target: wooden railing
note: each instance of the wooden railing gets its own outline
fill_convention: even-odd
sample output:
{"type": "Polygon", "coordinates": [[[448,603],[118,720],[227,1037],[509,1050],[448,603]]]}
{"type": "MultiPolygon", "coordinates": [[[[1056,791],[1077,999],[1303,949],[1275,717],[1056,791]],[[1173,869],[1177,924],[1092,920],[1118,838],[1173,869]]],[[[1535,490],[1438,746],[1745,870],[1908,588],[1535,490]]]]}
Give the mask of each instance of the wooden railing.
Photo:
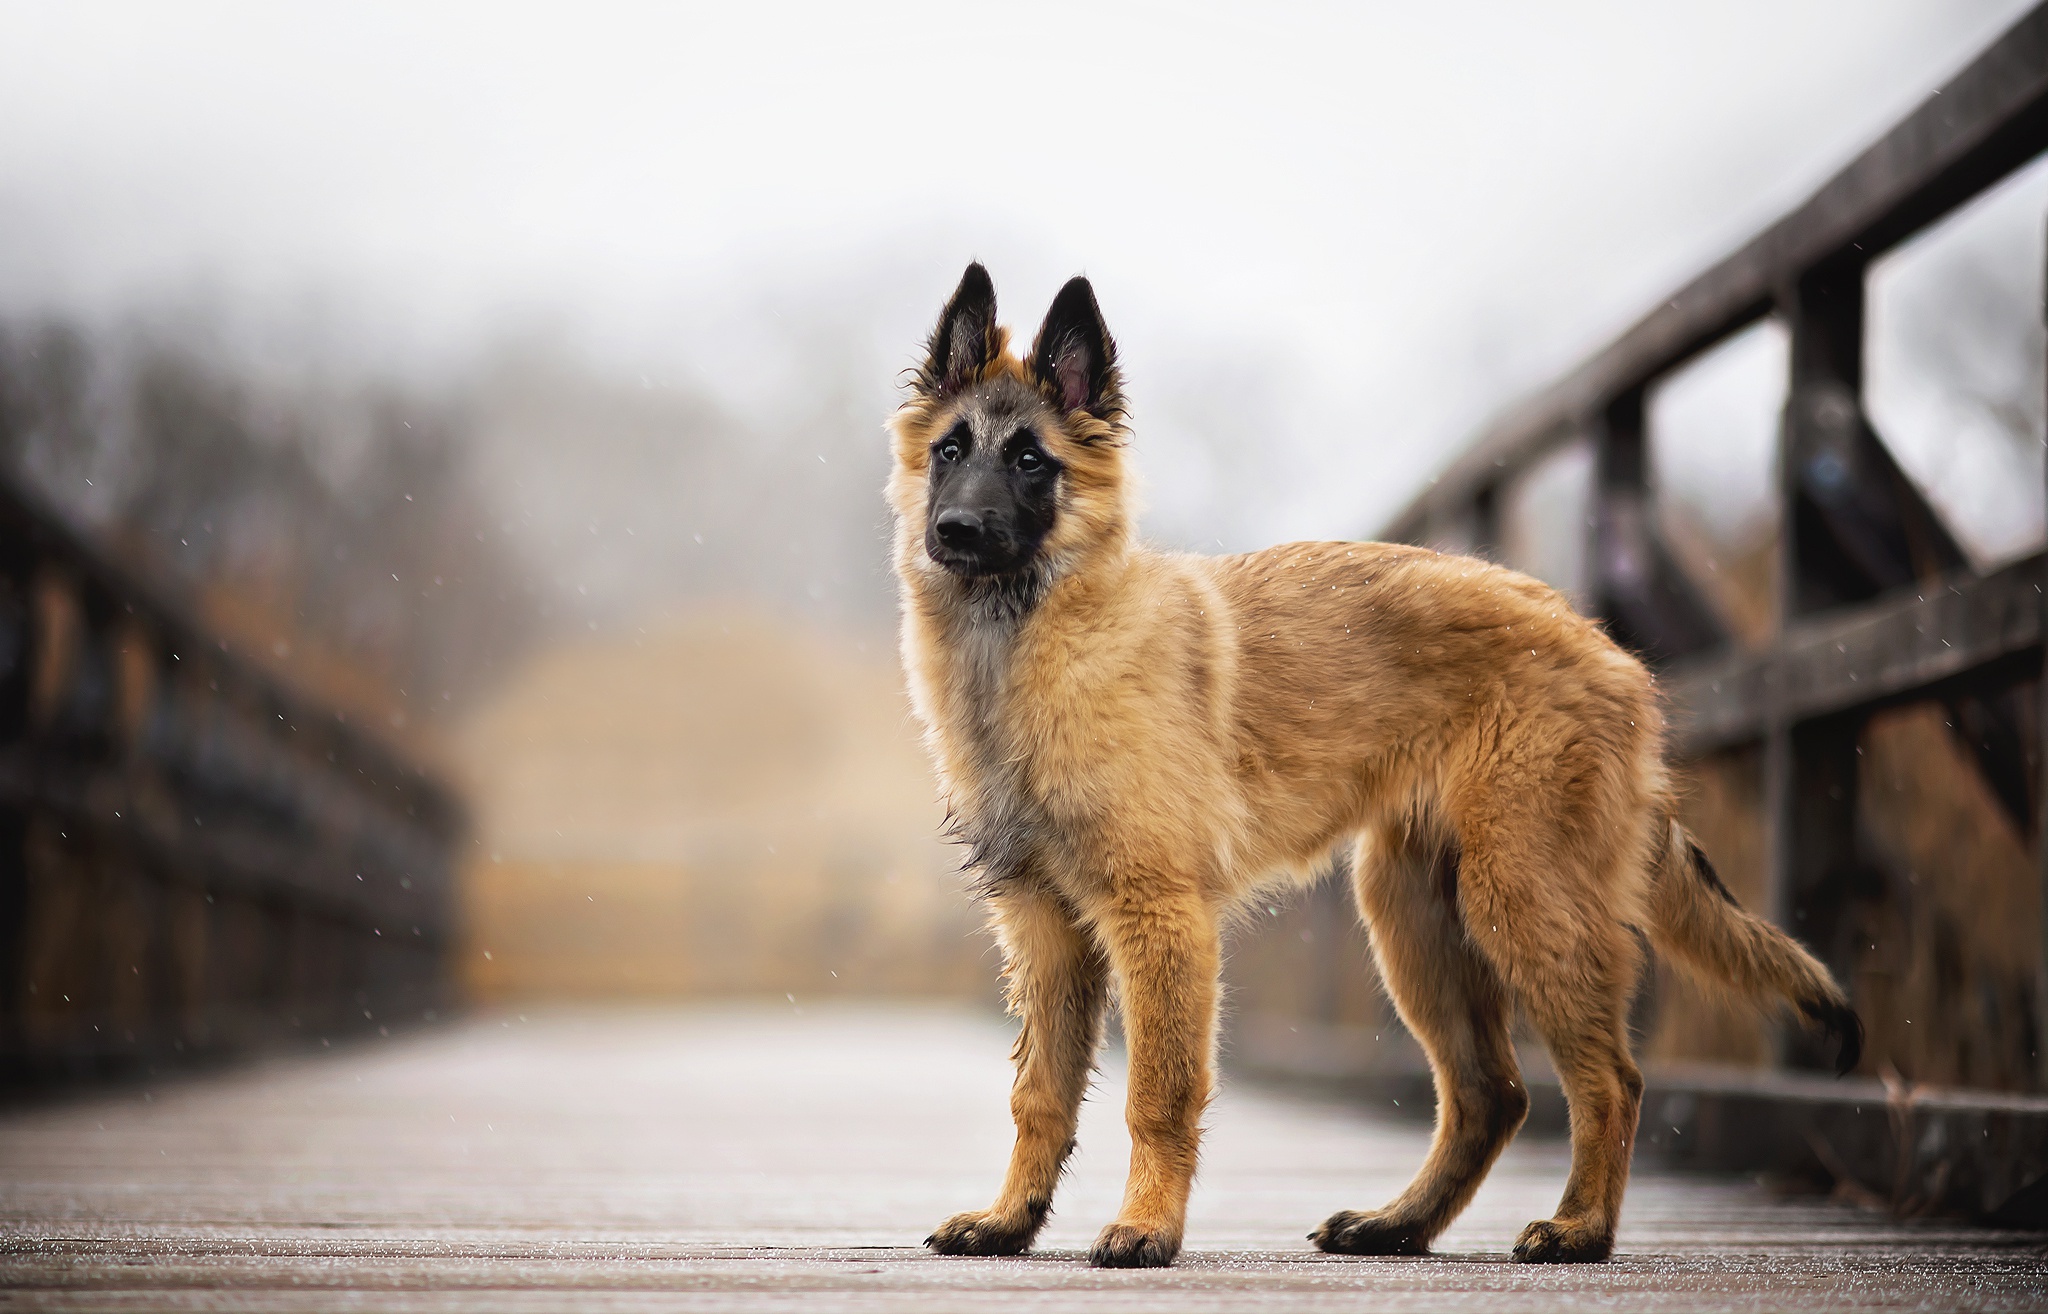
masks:
{"type": "Polygon", "coordinates": [[[296,1039],[310,1046],[429,1019],[446,1007],[452,868],[463,819],[453,794],[345,715],[292,691],[19,493],[0,487],[0,1089],[147,1072],[177,1061],[296,1039]]]}
{"type": "MultiPolygon", "coordinates": [[[[1719,807],[1733,821],[1706,837],[1724,871],[1755,872],[1737,888],[1826,957],[1875,1024],[1865,1073],[2027,1092],[2048,1086],[2048,900],[2043,884],[2044,559],[2038,555],[1980,574],[1873,427],[1865,400],[1866,282],[1874,262],[2048,152],[2048,6],[2036,9],[1802,205],[1671,296],[1582,366],[1492,424],[1384,531],[1384,537],[1479,553],[1530,570],[1504,542],[1502,509],[1517,480],[1568,446],[1591,452],[1577,597],[1622,642],[1651,661],[1674,709],[1674,754],[1694,782],[1689,807],[1719,807]],[[1766,317],[1789,337],[1789,381],[1778,433],[1774,607],[1768,634],[1737,637],[1659,518],[1645,405],[1661,381],[1766,317]],[[1924,709],[1956,749],[1916,765],[2004,813],[1996,819],[2031,854],[2014,888],[1988,892],[2004,911],[1940,925],[1929,892],[1959,878],[1946,857],[1908,871],[1878,842],[1925,798],[1908,790],[1873,813],[1866,750],[1899,709],[1924,709]],[[1885,978],[1886,940],[1909,941],[1956,1010],[1997,1016],[1953,1028],[1945,1016],[1897,1016],[1902,986],[1885,978]],[[1954,1033],[1905,1041],[1911,1026],[1954,1033]]],[[[1352,1072],[1413,1069],[1415,1056],[1375,993],[1345,894],[1327,887],[1292,909],[1275,906],[1273,933],[1242,941],[1233,972],[1238,1020],[1232,1043],[1253,1066],[1352,1072]]],[[[1637,1019],[1655,1060],[1721,1059],[1698,1018],[1660,1031],[1658,994],[1653,990],[1637,1019]]],[[[1807,1069],[1825,1058],[1793,1028],[1759,1035],[1750,1063],[1807,1069]]],[[[1974,842],[1960,825],[1952,849],[1974,842]]]]}

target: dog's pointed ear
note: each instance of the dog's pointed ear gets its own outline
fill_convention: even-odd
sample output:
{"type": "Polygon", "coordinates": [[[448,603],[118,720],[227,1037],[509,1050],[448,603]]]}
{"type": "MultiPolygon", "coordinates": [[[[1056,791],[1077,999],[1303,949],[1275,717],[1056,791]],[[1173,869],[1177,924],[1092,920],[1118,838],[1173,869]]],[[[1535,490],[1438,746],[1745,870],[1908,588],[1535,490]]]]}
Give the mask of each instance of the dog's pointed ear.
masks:
{"type": "Polygon", "coordinates": [[[1032,371],[1065,411],[1085,409],[1098,418],[1109,419],[1123,408],[1115,345],[1107,330],[1088,279],[1077,276],[1064,285],[1054,300],[1033,344],[1032,371]]]}
{"type": "Polygon", "coordinates": [[[928,342],[927,360],[917,374],[916,387],[927,396],[937,398],[956,392],[987,366],[1002,348],[997,325],[995,291],[987,270],[977,262],[970,264],[940,316],[928,342]]]}

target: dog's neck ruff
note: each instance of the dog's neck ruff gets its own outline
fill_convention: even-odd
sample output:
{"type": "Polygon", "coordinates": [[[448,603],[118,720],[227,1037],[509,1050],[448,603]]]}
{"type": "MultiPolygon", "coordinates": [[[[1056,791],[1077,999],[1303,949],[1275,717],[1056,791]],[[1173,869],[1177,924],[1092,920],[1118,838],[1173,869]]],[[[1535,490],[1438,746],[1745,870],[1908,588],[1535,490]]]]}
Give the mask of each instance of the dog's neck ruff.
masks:
{"type": "Polygon", "coordinates": [[[972,625],[1011,627],[1035,610],[1045,596],[1050,583],[1046,571],[1037,565],[1020,572],[955,580],[965,617],[972,625]]]}
{"type": "Polygon", "coordinates": [[[973,787],[948,800],[947,838],[962,847],[962,870],[971,874],[973,892],[983,898],[1026,879],[1034,866],[1042,819],[1027,790],[1016,748],[1003,732],[1000,708],[1006,699],[1020,631],[1052,587],[1052,573],[1040,562],[1016,574],[964,578],[948,575],[931,580],[943,598],[950,671],[947,678],[959,699],[952,729],[972,765],[973,787]]]}

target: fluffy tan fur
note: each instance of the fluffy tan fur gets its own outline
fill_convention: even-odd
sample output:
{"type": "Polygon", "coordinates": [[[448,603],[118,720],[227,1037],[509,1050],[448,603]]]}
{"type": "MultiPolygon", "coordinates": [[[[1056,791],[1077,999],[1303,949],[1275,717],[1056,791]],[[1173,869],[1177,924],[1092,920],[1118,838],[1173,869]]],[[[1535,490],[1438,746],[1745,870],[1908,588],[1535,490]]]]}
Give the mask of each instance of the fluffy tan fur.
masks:
{"type": "Polygon", "coordinates": [[[1131,1160],[1123,1205],[1091,1256],[1107,1265],[1168,1264],[1178,1251],[1213,1069],[1222,926],[1263,884],[1308,878],[1340,843],[1356,842],[1356,895],[1389,993],[1432,1062],[1440,1110],[1431,1154],[1410,1188],[1382,1210],[1336,1214],[1313,1235],[1324,1249],[1353,1253],[1421,1252],[1466,1204],[1528,1107],[1508,1033],[1518,1003],[1552,1052],[1571,1108],[1572,1170],[1557,1215],[1525,1229],[1515,1255],[1531,1260],[1593,1259],[1610,1252],[1643,1090],[1624,1026],[1644,928],[1701,972],[1744,991],[1786,993],[1812,1013],[1845,1007],[1827,972],[1785,936],[1724,900],[1674,824],[1658,702],[1646,669],[1542,582],[1479,560],[1378,543],[1300,543],[1218,558],[1149,550],[1133,534],[1122,398],[1112,369],[1101,405],[1065,410],[1049,382],[992,330],[982,357],[929,364],[892,424],[902,660],[949,808],[973,845],[1017,1017],[1014,1157],[993,1208],[947,1219],[930,1242],[947,1253],[1018,1253],[1042,1226],[1073,1137],[1108,999],[1119,1000],[1129,1047],[1131,1160]],[[925,551],[930,450],[965,410],[1000,392],[1064,468],[1030,606],[992,608],[978,583],[941,570],[925,551]]]}

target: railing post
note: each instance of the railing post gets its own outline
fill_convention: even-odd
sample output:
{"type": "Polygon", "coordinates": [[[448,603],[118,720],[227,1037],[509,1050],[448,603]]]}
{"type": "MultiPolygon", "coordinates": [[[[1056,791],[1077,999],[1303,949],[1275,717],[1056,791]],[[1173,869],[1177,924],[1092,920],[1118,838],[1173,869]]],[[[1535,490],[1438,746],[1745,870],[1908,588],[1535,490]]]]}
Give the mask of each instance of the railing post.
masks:
{"type": "Polygon", "coordinates": [[[1589,589],[1594,605],[1622,644],[1658,663],[1711,648],[1726,639],[1719,622],[1654,532],[1645,413],[1645,389],[1636,387],[1609,402],[1591,427],[1595,458],[1594,524],[1589,589]]]}
{"type": "Polygon", "coordinates": [[[1594,499],[1592,560],[1593,587],[1600,611],[1617,620],[1624,620],[1625,598],[1646,595],[1654,582],[1648,516],[1647,465],[1640,390],[1611,403],[1593,425],[1594,499]]]}
{"type": "MultiPolygon", "coordinates": [[[[2036,778],[2035,823],[2032,828],[2040,880],[2040,923],[2037,934],[2038,953],[2034,1030],[2036,1072],[2042,1088],[2048,1089],[2048,990],[2048,556],[2043,558],[2043,577],[2037,586],[2041,591],[2040,604],[2043,610],[2041,632],[2044,640],[2043,665],[2036,700],[2036,778]]],[[[2043,295],[2041,309],[2044,325],[2048,325],[2048,242],[2044,242],[2043,295]]],[[[2044,361],[2044,391],[2048,391],[2048,361],[2044,361]]],[[[2044,495],[2048,495],[2048,478],[2044,478],[2044,495]]]]}
{"type": "MultiPolygon", "coordinates": [[[[13,802],[0,805],[0,1088],[20,1081],[25,1051],[28,886],[26,809],[13,802]]],[[[26,527],[0,516],[0,744],[20,741],[28,722],[29,670],[36,636],[31,632],[31,585],[35,567],[33,546],[26,527]]]]}
{"type": "MultiPolygon", "coordinates": [[[[1866,487],[1861,406],[1864,264],[1838,262],[1810,271],[1780,295],[1780,310],[1791,336],[1790,378],[1779,451],[1781,517],[1778,633],[1784,634],[1796,619],[1870,591],[1852,553],[1844,553],[1830,509],[1867,510],[1856,493],[1866,487]]],[[[1775,710],[1767,722],[1764,779],[1769,830],[1768,886],[1770,914],[1845,977],[1851,963],[1842,959],[1842,925],[1861,865],[1856,834],[1859,717],[1852,714],[1797,727],[1775,710]]],[[[1788,1030],[1780,1034],[1780,1059],[1792,1066],[1814,1066],[1823,1059],[1801,1033],[1788,1030]]]]}

